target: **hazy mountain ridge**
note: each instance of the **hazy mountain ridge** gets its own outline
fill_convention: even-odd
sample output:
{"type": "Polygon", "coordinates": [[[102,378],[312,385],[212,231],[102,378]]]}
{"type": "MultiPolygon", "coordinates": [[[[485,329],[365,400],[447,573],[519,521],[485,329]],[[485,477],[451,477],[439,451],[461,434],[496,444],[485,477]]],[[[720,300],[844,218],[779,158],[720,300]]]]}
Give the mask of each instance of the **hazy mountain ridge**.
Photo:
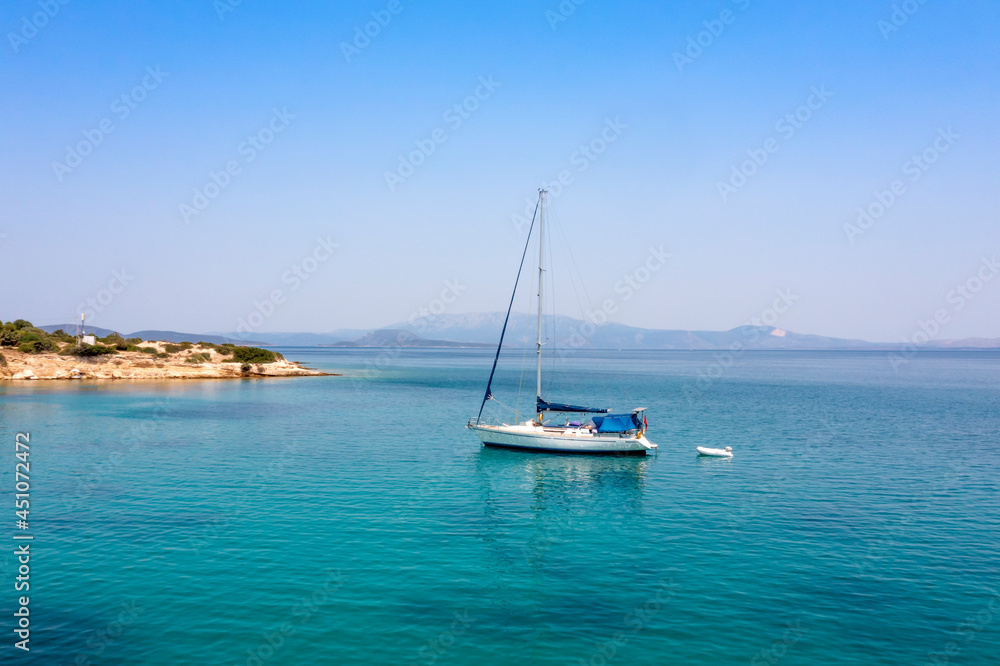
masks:
{"type": "MultiPolygon", "coordinates": [[[[543,319],[546,340],[554,337],[556,346],[563,348],[708,350],[729,348],[738,344],[741,349],[855,350],[887,350],[900,348],[903,343],[883,343],[798,333],[771,326],[741,326],[725,331],[647,329],[611,322],[595,326],[587,322],[562,315],[547,315],[543,319]]],[[[503,325],[504,312],[450,315],[446,314],[415,322],[394,324],[391,328],[409,330],[424,336],[457,341],[497,342],[503,325]]],[[[532,345],[537,335],[536,316],[523,313],[511,313],[504,346],[532,345]]],[[[1000,349],[1000,338],[969,338],[957,340],[932,340],[920,346],[924,349],[1000,349]]]]}
{"type": "MultiPolygon", "coordinates": [[[[150,341],[161,341],[174,343],[187,342],[209,342],[215,344],[222,344],[231,342],[239,344],[262,344],[258,341],[250,340],[243,340],[234,336],[230,337],[210,334],[198,334],[159,330],[143,330],[127,333],[117,330],[88,326],[84,328],[88,335],[94,335],[98,337],[104,337],[112,333],[117,332],[125,338],[137,337],[150,341]]],[[[60,329],[71,335],[75,334],[77,329],[75,324],[61,324],[37,327],[47,332],[53,332],[60,329]]]]}
{"type": "MultiPolygon", "coordinates": [[[[883,350],[901,349],[902,343],[883,343],[799,333],[769,326],[741,326],[725,331],[648,329],[610,322],[596,326],[564,315],[548,315],[543,320],[546,343],[562,349],[636,349],[689,350],[755,349],[766,350],[883,350]]],[[[376,329],[339,329],[324,333],[277,332],[253,332],[251,341],[236,333],[193,334],[170,331],[143,330],[122,335],[174,342],[232,342],[262,346],[325,346],[358,347],[398,346],[415,347],[474,347],[496,345],[502,330],[505,312],[446,314],[376,329]]],[[[505,347],[533,346],[536,338],[535,315],[512,312],[505,339],[505,347]]],[[[930,350],[952,350],[969,349],[1000,350],[1000,338],[967,338],[951,340],[931,340],[919,348],[930,350]]],[[[46,332],[61,328],[70,333],[75,331],[75,324],[41,326],[46,332]]],[[[87,332],[102,336],[112,333],[110,329],[87,327],[87,332]]]]}
{"type": "Polygon", "coordinates": [[[493,347],[494,345],[483,343],[450,341],[444,340],[435,340],[423,338],[409,331],[398,329],[377,329],[353,340],[341,341],[320,346],[341,347],[389,347],[393,346],[429,348],[466,348],[493,347]]]}

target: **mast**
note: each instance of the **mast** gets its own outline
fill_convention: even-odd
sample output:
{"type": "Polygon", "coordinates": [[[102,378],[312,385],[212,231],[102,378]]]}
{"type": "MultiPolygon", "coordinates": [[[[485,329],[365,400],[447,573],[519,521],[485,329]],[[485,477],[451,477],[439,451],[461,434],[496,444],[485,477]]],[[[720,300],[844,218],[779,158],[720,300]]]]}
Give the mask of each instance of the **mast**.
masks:
{"type": "MultiPolygon", "coordinates": [[[[540,189],[539,206],[540,211],[539,223],[539,270],[538,293],[538,308],[537,323],[538,329],[536,354],[537,358],[537,365],[536,402],[541,399],[541,357],[543,322],[543,298],[544,256],[545,226],[546,203],[545,196],[548,190],[540,189]]],[[[542,416],[536,412],[540,422],[542,416]]]]}
{"type": "Polygon", "coordinates": [[[527,252],[529,248],[532,235],[538,213],[538,207],[537,203],[532,218],[518,270],[507,312],[501,332],[500,338],[487,384],[486,390],[476,420],[476,424],[479,424],[485,403],[492,398],[491,386],[495,373],[498,361],[502,348],[505,334],[516,295],[527,252]]]}

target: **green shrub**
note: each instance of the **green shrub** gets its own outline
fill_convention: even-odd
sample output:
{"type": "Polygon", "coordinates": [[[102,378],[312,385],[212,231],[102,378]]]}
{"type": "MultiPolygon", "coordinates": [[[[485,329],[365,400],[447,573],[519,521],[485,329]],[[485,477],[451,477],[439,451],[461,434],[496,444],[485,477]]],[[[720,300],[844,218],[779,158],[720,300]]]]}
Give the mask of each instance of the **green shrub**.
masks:
{"type": "Polygon", "coordinates": [[[115,332],[103,338],[98,338],[98,341],[106,345],[115,347],[118,350],[126,350],[127,344],[125,340],[119,333],[115,332]]]}
{"type": "Polygon", "coordinates": [[[42,333],[37,332],[29,329],[20,331],[20,339],[21,343],[47,340],[46,336],[42,333]]]}
{"type": "Polygon", "coordinates": [[[181,350],[185,350],[185,351],[190,349],[194,346],[192,342],[186,341],[185,341],[180,343],[180,346],[181,350]]]}
{"type": "Polygon", "coordinates": [[[241,372],[245,374],[250,372],[251,370],[251,364],[245,362],[241,364],[241,369],[240,367],[241,372]]]}
{"type": "Polygon", "coordinates": [[[140,337],[131,337],[126,339],[126,343],[130,344],[137,345],[143,341],[144,340],[140,337]]]}
{"type": "Polygon", "coordinates": [[[13,347],[20,344],[20,332],[12,327],[8,328],[9,324],[2,330],[0,330],[0,346],[9,346],[13,347]]]}
{"type": "Polygon", "coordinates": [[[35,338],[28,340],[23,340],[18,347],[18,350],[25,353],[36,354],[56,350],[57,346],[46,338],[38,339],[36,335],[35,338]]]}
{"type": "Polygon", "coordinates": [[[148,346],[143,347],[139,347],[138,350],[140,352],[150,354],[156,354],[158,353],[156,348],[148,346]]]}
{"type": "Polygon", "coordinates": [[[126,343],[124,350],[124,351],[133,352],[139,352],[140,348],[136,345],[131,343],[126,343]]]}
{"type": "Polygon", "coordinates": [[[50,339],[54,339],[63,342],[75,342],[75,337],[67,333],[62,329],[57,329],[57,330],[49,334],[50,339]]]}
{"type": "Polygon", "coordinates": [[[0,355],[0,367],[6,367],[7,365],[7,361],[5,357],[1,352],[0,355]]]}
{"type": "Polygon", "coordinates": [[[233,362],[252,363],[271,363],[275,361],[275,353],[269,350],[253,347],[236,347],[232,350],[233,358],[233,362]]]}
{"type": "Polygon", "coordinates": [[[20,330],[24,328],[33,328],[33,325],[29,321],[22,319],[18,319],[12,322],[13,327],[17,330],[20,330]]]}
{"type": "Polygon", "coordinates": [[[179,352],[183,349],[180,345],[171,344],[164,345],[164,350],[167,354],[171,354],[179,352]]]}
{"type": "Polygon", "coordinates": [[[117,354],[117,348],[100,344],[95,345],[83,345],[78,347],[72,348],[74,350],[69,354],[82,357],[91,357],[112,354],[117,354]]]}

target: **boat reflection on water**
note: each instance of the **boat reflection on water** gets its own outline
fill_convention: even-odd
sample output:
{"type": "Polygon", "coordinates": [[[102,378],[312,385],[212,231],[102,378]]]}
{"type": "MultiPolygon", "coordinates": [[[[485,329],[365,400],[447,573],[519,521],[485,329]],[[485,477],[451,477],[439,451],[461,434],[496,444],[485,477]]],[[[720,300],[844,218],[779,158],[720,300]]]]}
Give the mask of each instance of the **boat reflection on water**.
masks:
{"type": "Polygon", "coordinates": [[[502,570],[543,567],[549,559],[560,557],[564,549],[572,548],[576,535],[608,534],[618,532],[643,519],[643,500],[647,473],[657,458],[605,457],[573,455],[540,455],[512,450],[483,447],[475,464],[478,477],[484,518],[482,538],[488,547],[495,565],[502,570]]]}
{"type": "Polygon", "coordinates": [[[520,483],[518,487],[531,489],[539,510],[544,510],[547,502],[556,505],[565,502],[582,502],[590,500],[589,505],[577,507],[589,511],[602,508],[593,504],[611,500],[617,506],[634,502],[637,507],[645,484],[645,473],[654,458],[606,457],[568,454],[564,455],[554,454],[540,456],[513,450],[482,448],[480,460],[498,474],[520,483]]]}

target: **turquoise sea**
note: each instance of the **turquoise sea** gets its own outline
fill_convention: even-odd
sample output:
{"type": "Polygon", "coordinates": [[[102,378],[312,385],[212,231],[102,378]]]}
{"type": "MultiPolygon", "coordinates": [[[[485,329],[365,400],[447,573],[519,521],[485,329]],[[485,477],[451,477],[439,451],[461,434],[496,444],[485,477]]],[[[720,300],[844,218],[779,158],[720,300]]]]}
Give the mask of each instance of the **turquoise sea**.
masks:
{"type": "MultiPolygon", "coordinates": [[[[9,526],[3,537],[0,662],[14,664],[783,664],[1000,664],[1000,353],[922,353],[894,368],[883,353],[750,352],[730,358],[707,352],[583,352],[551,362],[552,399],[649,409],[649,438],[660,445],[659,455],[642,458],[563,456],[484,449],[463,424],[477,411],[491,360],[491,350],[392,350],[282,349],[286,356],[344,377],[214,381],[0,384],[0,436],[6,451],[0,499],[9,526]],[[17,566],[13,534],[30,534],[30,653],[13,648],[17,566]],[[30,529],[14,530],[15,438],[16,432],[30,432],[30,529]],[[733,460],[697,458],[697,446],[733,446],[733,460]]],[[[502,365],[493,392],[507,406],[516,403],[523,360],[516,354],[502,365]]],[[[520,404],[528,405],[534,389],[529,357],[520,404]]],[[[488,415],[505,416],[495,403],[488,415]]]]}

